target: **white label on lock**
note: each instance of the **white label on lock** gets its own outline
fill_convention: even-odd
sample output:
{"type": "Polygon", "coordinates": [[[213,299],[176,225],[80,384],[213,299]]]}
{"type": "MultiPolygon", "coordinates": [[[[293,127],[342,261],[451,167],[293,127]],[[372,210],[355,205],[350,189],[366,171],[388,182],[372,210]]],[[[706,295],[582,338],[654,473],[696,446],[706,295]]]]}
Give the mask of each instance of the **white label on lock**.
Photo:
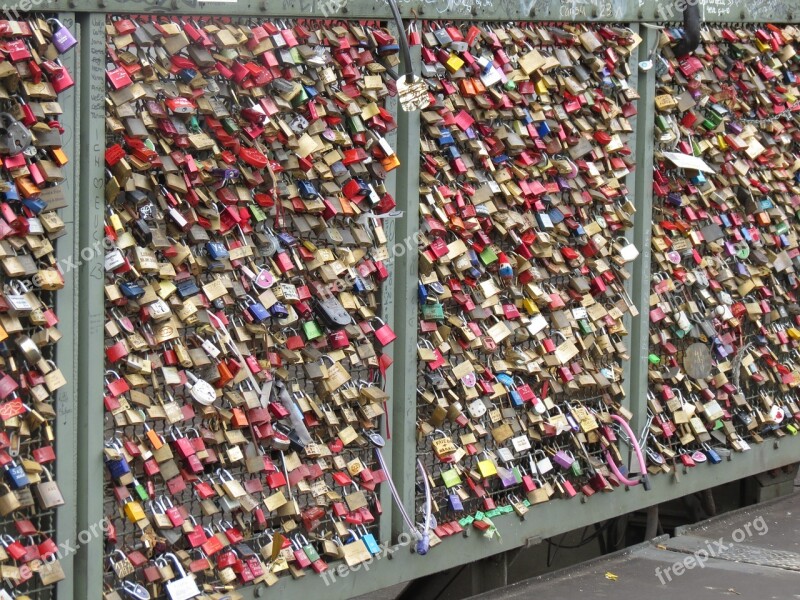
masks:
{"type": "Polygon", "coordinates": [[[514,448],[517,452],[525,452],[531,448],[530,439],[525,435],[514,437],[511,441],[514,448]]]}
{"type": "Polygon", "coordinates": [[[196,582],[192,576],[185,576],[178,580],[167,583],[165,587],[167,594],[171,600],[189,600],[201,594],[196,582]]]}
{"type": "Polygon", "coordinates": [[[171,310],[166,302],[161,299],[159,299],[154,302],[148,305],[148,310],[151,317],[155,320],[159,320],[167,317],[171,314],[171,310]]]}
{"type": "Polygon", "coordinates": [[[775,424],[779,424],[783,421],[785,416],[785,412],[783,408],[777,405],[773,405],[770,411],[770,418],[775,424]]]}
{"type": "Polygon", "coordinates": [[[587,311],[585,307],[577,307],[572,310],[573,318],[577,320],[582,319],[586,319],[588,316],[587,311]]]}
{"type": "Polygon", "coordinates": [[[125,260],[122,253],[119,249],[115,249],[110,252],[106,254],[104,261],[104,267],[106,271],[111,271],[115,270],[124,264],[125,260]]]}
{"type": "Polygon", "coordinates": [[[41,222],[38,217],[32,217],[27,219],[28,225],[28,234],[45,234],[44,229],[41,222]]]}

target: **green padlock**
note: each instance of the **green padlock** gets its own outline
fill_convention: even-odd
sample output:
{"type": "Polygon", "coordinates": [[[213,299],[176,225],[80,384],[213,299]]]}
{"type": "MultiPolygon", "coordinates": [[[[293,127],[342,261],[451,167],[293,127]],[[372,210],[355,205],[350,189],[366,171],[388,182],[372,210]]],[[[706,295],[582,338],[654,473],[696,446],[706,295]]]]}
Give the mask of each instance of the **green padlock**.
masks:
{"type": "Polygon", "coordinates": [[[313,545],[303,536],[298,536],[306,543],[302,547],[303,551],[311,562],[313,563],[319,560],[320,557],[313,545]]]}
{"type": "Polygon", "coordinates": [[[452,468],[441,472],[441,476],[444,483],[445,487],[449,488],[454,487],[462,483],[458,470],[454,467],[452,468]]]}
{"type": "Polygon", "coordinates": [[[252,203],[247,206],[250,212],[253,219],[256,223],[260,223],[266,220],[267,216],[258,204],[252,203]]]}
{"type": "Polygon", "coordinates": [[[791,423],[787,423],[786,428],[792,436],[793,435],[797,435],[798,431],[797,427],[791,423]]]}
{"type": "Polygon", "coordinates": [[[195,133],[199,133],[201,130],[198,118],[196,115],[192,115],[189,119],[187,123],[187,128],[190,132],[195,133]]]}
{"type": "Polygon", "coordinates": [[[579,319],[578,322],[579,328],[583,336],[587,336],[592,333],[592,329],[587,319],[579,319]]]}
{"type": "Polygon", "coordinates": [[[145,488],[138,480],[134,479],[134,490],[137,496],[141,501],[145,501],[149,500],[149,496],[145,488]]]}
{"type": "Polygon", "coordinates": [[[314,320],[303,322],[303,330],[306,337],[308,341],[312,341],[317,339],[323,335],[323,333],[319,325],[314,320]]]}
{"type": "Polygon", "coordinates": [[[422,315],[425,320],[444,320],[444,312],[443,305],[438,302],[431,304],[427,304],[427,303],[422,306],[422,315]]]}
{"type": "Polygon", "coordinates": [[[365,131],[365,127],[363,121],[359,115],[355,115],[347,118],[348,129],[351,134],[361,133],[365,131]]]}
{"type": "Polygon", "coordinates": [[[579,460],[574,460],[570,466],[570,472],[575,476],[581,476],[583,473],[583,471],[579,460]]]}
{"type": "Polygon", "coordinates": [[[238,125],[235,120],[231,117],[225,117],[220,120],[221,125],[227,134],[232,135],[236,133],[240,130],[238,125]]]}
{"type": "Polygon", "coordinates": [[[659,356],[656,355],[651,353],[648,357],[648,360],[650,363],[655,365],[660,364],[661,360],[659,356]]]}
{"type": "Polygon", "coordinates": [[[479,255],[482,263],[487,266],[497,261],[498,259],[497,253],[491,244],[483,249],[479,255]]]}

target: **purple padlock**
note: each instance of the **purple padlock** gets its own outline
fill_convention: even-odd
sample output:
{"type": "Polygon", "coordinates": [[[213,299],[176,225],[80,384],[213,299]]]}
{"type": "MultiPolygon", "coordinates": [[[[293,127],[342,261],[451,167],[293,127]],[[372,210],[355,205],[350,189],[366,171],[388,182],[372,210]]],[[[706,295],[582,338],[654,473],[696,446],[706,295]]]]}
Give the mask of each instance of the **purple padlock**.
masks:
{"type": "Polygon", "coordinates": [[[47,22],[55,24],[55,29],[53,33],[53,43],[59,53],[60,54],[64,54],[77,45],[78,41],[72,34],[69,29],[64,26],[58,19],[48,19],[47,22]]]}
{"type": "Polygon", "coordinates": [[[569,469],[574,462],[574,457],[568,452],[564,450],[558,450],[553,456],[552,460],[563,469],[569,469]]]}

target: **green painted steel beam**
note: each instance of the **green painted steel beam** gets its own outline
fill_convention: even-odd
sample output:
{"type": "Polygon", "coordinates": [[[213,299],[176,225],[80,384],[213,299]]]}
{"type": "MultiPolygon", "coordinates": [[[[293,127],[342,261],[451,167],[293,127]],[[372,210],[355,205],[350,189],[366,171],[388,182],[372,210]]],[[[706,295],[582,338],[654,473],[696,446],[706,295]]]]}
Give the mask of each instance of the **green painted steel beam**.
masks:
{"type": "MultiPolygon", "coordinates": [[[[84,261],[78,272],[79,294],[78,361],[78,403],[79,433],[77,437],[78,483],[77,531],[91,531],[104,517],[103,509],[104,467],[102,458],[104,417],[102,352],[104,333],[104,254],[102,250],[104,213],[105,86],[104,75],[106,59],[105,14],[84,14],[79,17],[80,31],[80,97],[80,173],[78,193],[74,199],[81,209],[78,227],[80,249],[93,249],[93,259],[84,261]]],[[[88,544],[80,544],[75,560],[74,597],[84,599],[102,599],[103,549],[103,535],[92,538],[88,544]]]]}
{"type": "MultiPolygon", "coordinates": [[[[397,150],[401,165],[398,175],[398,191],[397,202],[398,210],[403,211],[403,217],[397,221],[395,229],[396,239],[391,251],[396,282],[395,287],[395,320],[398,331],[398,340],[394,343],[395,359],[394,369],[395,379],[393,399],[393,458],[392,465],[393,477],[404,505],[413,520],[415,507],[417,380],[418,280],[418,252],[416,236],[419,230],[419,178],[420,148],[419,144],[420,112],[405,112],[401,110],[398,115],[398,129],[397,150]]],[[[408,529],[398,511],[394,510],[393,531],[396,536],[408,529]]],[[[420,62],[420,47],[412,47],[411,60],[417,66],[420,62]]]]}
{"type": "MultiPolygon", "coordinates": [[[[67,380],[67,385],[58,390],[56,397],[55,449],[57,458],[55,476],[66,503],[56,511],[56,540],[74,542],[77,536],[76,513],[78,502],[77,474],[78,390],[78,311],[79,303],[76,273],[69,271],[67,266],[64,279],[65,285],[56,295],[56,309],[59,319],[58,327],[63,337],[56,346],[55,361],[67,380]]],[[[63,110],[62,124],[65,129],[62,147],[70,160],[64,169],[65,179],[63,186],[68,205],[60,213],[65,226],[63,235],[55,242],[56,256],[68,266],[79,253],[77,229],[80,207],[79,196],[76,192],[79,180],[79,135],[80,130],[79,99],[78,85],[60,95],[59,102],[63,110]]],[[[73,578],[74,554],[65,553],[61,561],[66,578],[56,586],[59,600],[73,599],[73,578]]],[[[74,49],[63,58],[62,62],[77,82],[79,75],[78,49],[74,49]]],[[[72,31],[76,31],[75,15],[71,13],[59,13],[57,17],[61,23],[72,31]]]]}
{"type": "MultiPolygon", "coordinates": [[[[631,411],[634,415],[631,426],[637,433],[641,431],[647,414],[649,334],[649,322],[648,318],[650,287],[653,162],[654,141],[653,137],[655,110],[653,98],[655,87],[655,68],[645,71],[639,70],[637,64],[637,89],[641,96],[637,106],[637,116],[630,121],[635,130],[636,158],[636,176],[633,193],[633,198],[637,211],[634,217],[633,241],[641,254],[632,265],[632,299],[641,316],[633,320],[630,333],[630,352],[632,362],[630,372],[631,411]]],[[[643,40],[639,48],[638,61],[646,61],[660,31],[640,26],[640,34],[643,40]]]]}
{"type": "MultiPolygon", "coordinates": [[[[638,22],[645,21],[681,21],[681,9],[689,0],[670,1],[654,0],[527,0],[399,0],[400,9],[405,18],[419,17],[429,19],[475,19],[501,21],[509,20],[638,22]]],[[[213,1],[192,0],[53,0],[47,4],[49,9],[58,11],[153,14],[243,15],[281,18],[293,16],[323,18],[391,19],[391,11],[386,0],[222,0],[213,1]]],[[[760,0],[754,3],[743,0],[701,0],[701,9],[708,22],[756,22],[768,20],[772,22],[794,22],[800,15],[800,0],[760,0]]],[[[20,13],[36,9],[41,0],[24,0],[15,7],[20,13]]]]}

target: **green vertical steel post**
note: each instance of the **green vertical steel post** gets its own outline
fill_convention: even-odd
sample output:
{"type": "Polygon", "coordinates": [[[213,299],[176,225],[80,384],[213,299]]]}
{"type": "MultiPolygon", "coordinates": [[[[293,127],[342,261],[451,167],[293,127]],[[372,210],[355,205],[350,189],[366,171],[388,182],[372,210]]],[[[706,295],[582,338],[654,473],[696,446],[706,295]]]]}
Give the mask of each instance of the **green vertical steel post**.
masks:
{"type": "MultiPolygon", "coordinates": [[[[636,142],[636,177],[634,193],[637,212],[634,218],[634,243],[640,251],[640,256],[634,264],[632,283],[633,291],[632,300],[642,314],[633,321],[631,331],[631,350],[632,361],[630,379],[631,409],[634,414],[631,426],[638,433],[646,420],[647,407],[649,336],[650,263],[651,259],[653,158],[654,146],[653,136],[654,120],[655,68],[645,71],[639,69],[638,88],[640,96],[635,124],[636,142]]],[[[660,31],[640,26],[640,34],[643,40],[639,48],[639,61],[648,60],[650,51],[660,31]]]]}
{"type": "MultiPolygon", "coordinates": [[[[63,148],[70,160],[64,170],[65,180],[63,186],[68,205],[63,211],[62,218],[65,225],[64,233],[55,243],[56,256],[62,269],[65,285],[56,295],[56,310],[59,317],[59,329],[63,335],[56,347],[56,362],[67,380],[67,384],[56,393],[57,420],[55,426],[56,469],[54,474],[66,503],[56,511],[56,541],[61,542],[74,542],[77,535],[76,521],[77,495],[77,470],[78,368],[77,357],[78,337],[76,329],[78,325],[79,287],[76,280],[79,274],[71,265],[79,254],[77,227],[80,207],[79,196],[75,191],[79,183],[79,152],[78,135],[80,131],[79,90],[77,85],[59,96],[59,102],[63,110],[63,125],[66,131],[62,138],[63,148]]],[[[73,585],[74,555],[65,552],[61,562],[66,578],[57,584],[57,595],[60,600],[73,599],[73,585]]],[[[79,51],[76,47],[62,58],[62,63],[76,82],[80,80],[80,66],[77,56],[79,51]]],[[[57,13],[56,17],[61,23],[76,35],[75,15],[71,13],[57,13]]]]}
{"type": "MultiPolygon", "coordinates": [[[[382,284],[381,306],[382,310],[381,318],[391,326],[395,332],[400,326],[395,318],[395,286],[398,278],[394,268],[387,267],[390,275],[382,284]]],[[[380,490],[380,499],[383,510],[380,520],[380,540],[391,540],[393,528],[392,521],[395,510],[392,497],[388,485],[381,485],[380,490]]],[[[394,367],[388,369],[385,384],[385,389],[390,395],[383,431],[379,432],[386,438],[386,430],[393,434],[394,428],[392,417],[396,400],[392,392],[395,379],[394,367]]],[[[387,240],[387,247],[390,253],[396,238],[395,219],[382,219],[381,221],[387,240]]],[[[397,182],[399,168],[388,173],[385,183],[387,191],[396,199],[398,190],[397,182]]],[[[385,462],[391,469],[393,453],[393,445],[390,438],[382,450],[385,462]]],[[[387,97],[385,102],[387,110],[397,119],[398,103],[396,97],[387,97]]],[[[392,148],[397,149],[398,137],[398,130],[387,133],[386,138],[392,148]]],[[[393,361],[397,353],[395,342],[383,350],[393,361]]],[[[401,34],[393,23],[389,23],[387,28],[396,37],[401,34]]]]}
{"type": "MultiPolygon", "coordinates": [[[[398,329],[398,338],[395,344],[395,380],[393,400],[393,456],[392,467],[394,480],[403,504],[413,518],[415,507],[417,367],[417,338],[418,316],[417,310],[418,252],[417,235],[419,231],[418,203],[420,149],[419,145],[420,111],[407,112],[400,110],[398,117],[398,152],[400,161],[397,202],[398,209],[404,213],[395,225],[396,242],[390,250],[396,279],[395,321],[398,329]]],[[[398,535],[407,529],[399,511],[395,509],[393,522],[394,534],[398,535]]],[[[411,60],[418,74],[421,58],[420,47],[412,47],[411,60]]]]}
{"type": "MultiPolygon", "coordinates": [[[[641,157],[637,154],[636,115],[630,119],[633,132],[628,139],[631,153],[636,159],[636,169],[625,179],[629,192],[630,199],[636,198],[636,189],[637,183],[642,175],[642,171],[638,162],[641,157]]],[[[623,363],[623,387],[626,397],[623,405],[630,410],[636,410],[635,401],[631,393],[631,380],[632,364],[637,358],[631,352],[631,360],[623,363]]],[[[628,62],[631,74],[627,81],[629,88],[637,90],[639,85],[638,56],[636,52],[632,52],[628,62]]],[[[633,276],[624,282],[625,291],[632,297],[635,288],[633,276]]],[[[627,313],[623,321],[629,333],[636,319],[627,313]]],[[[641,262],[641,257],[625,267],[632,273],[638,269],[641,262]]],[[[634,216],[634,221],[638,222],[638,214],[634,216]]],[[[623,448],[620,450],[624,453],[627,449],[623,448]]],[[[634,31],[637,26],[633,25],[634,31]]]]}
{"type": "MultiPolygon", "coordinates": [[[[81,32],[80,61],[83,68],[80,79],[81,171],[79,192],[76,199],[80,204],[79,232],[80,248],[89,256],[88,248],[92,250],[91,260],[83,260],[79,272],[80,298],[78,338],[79,385],[78,390],[78,421],[80,434],[77,438],[78,482],[77,526],[79,532],[96,530],[103,517],[104,464],[102,460],[104,411],[102,402],[103,388],[102,349],[103,345],[104,303],[103,233],[105,176],[103,159],[105,134],[104,108],[105,92],[104,74],[106,61],[105,16],[101,14],[83,14],[79,20],[81,32]]],[[[103,541],[102,534],[79,546],[75,561],[75,598],[98,599],[102,597],[103,541]]]]}

